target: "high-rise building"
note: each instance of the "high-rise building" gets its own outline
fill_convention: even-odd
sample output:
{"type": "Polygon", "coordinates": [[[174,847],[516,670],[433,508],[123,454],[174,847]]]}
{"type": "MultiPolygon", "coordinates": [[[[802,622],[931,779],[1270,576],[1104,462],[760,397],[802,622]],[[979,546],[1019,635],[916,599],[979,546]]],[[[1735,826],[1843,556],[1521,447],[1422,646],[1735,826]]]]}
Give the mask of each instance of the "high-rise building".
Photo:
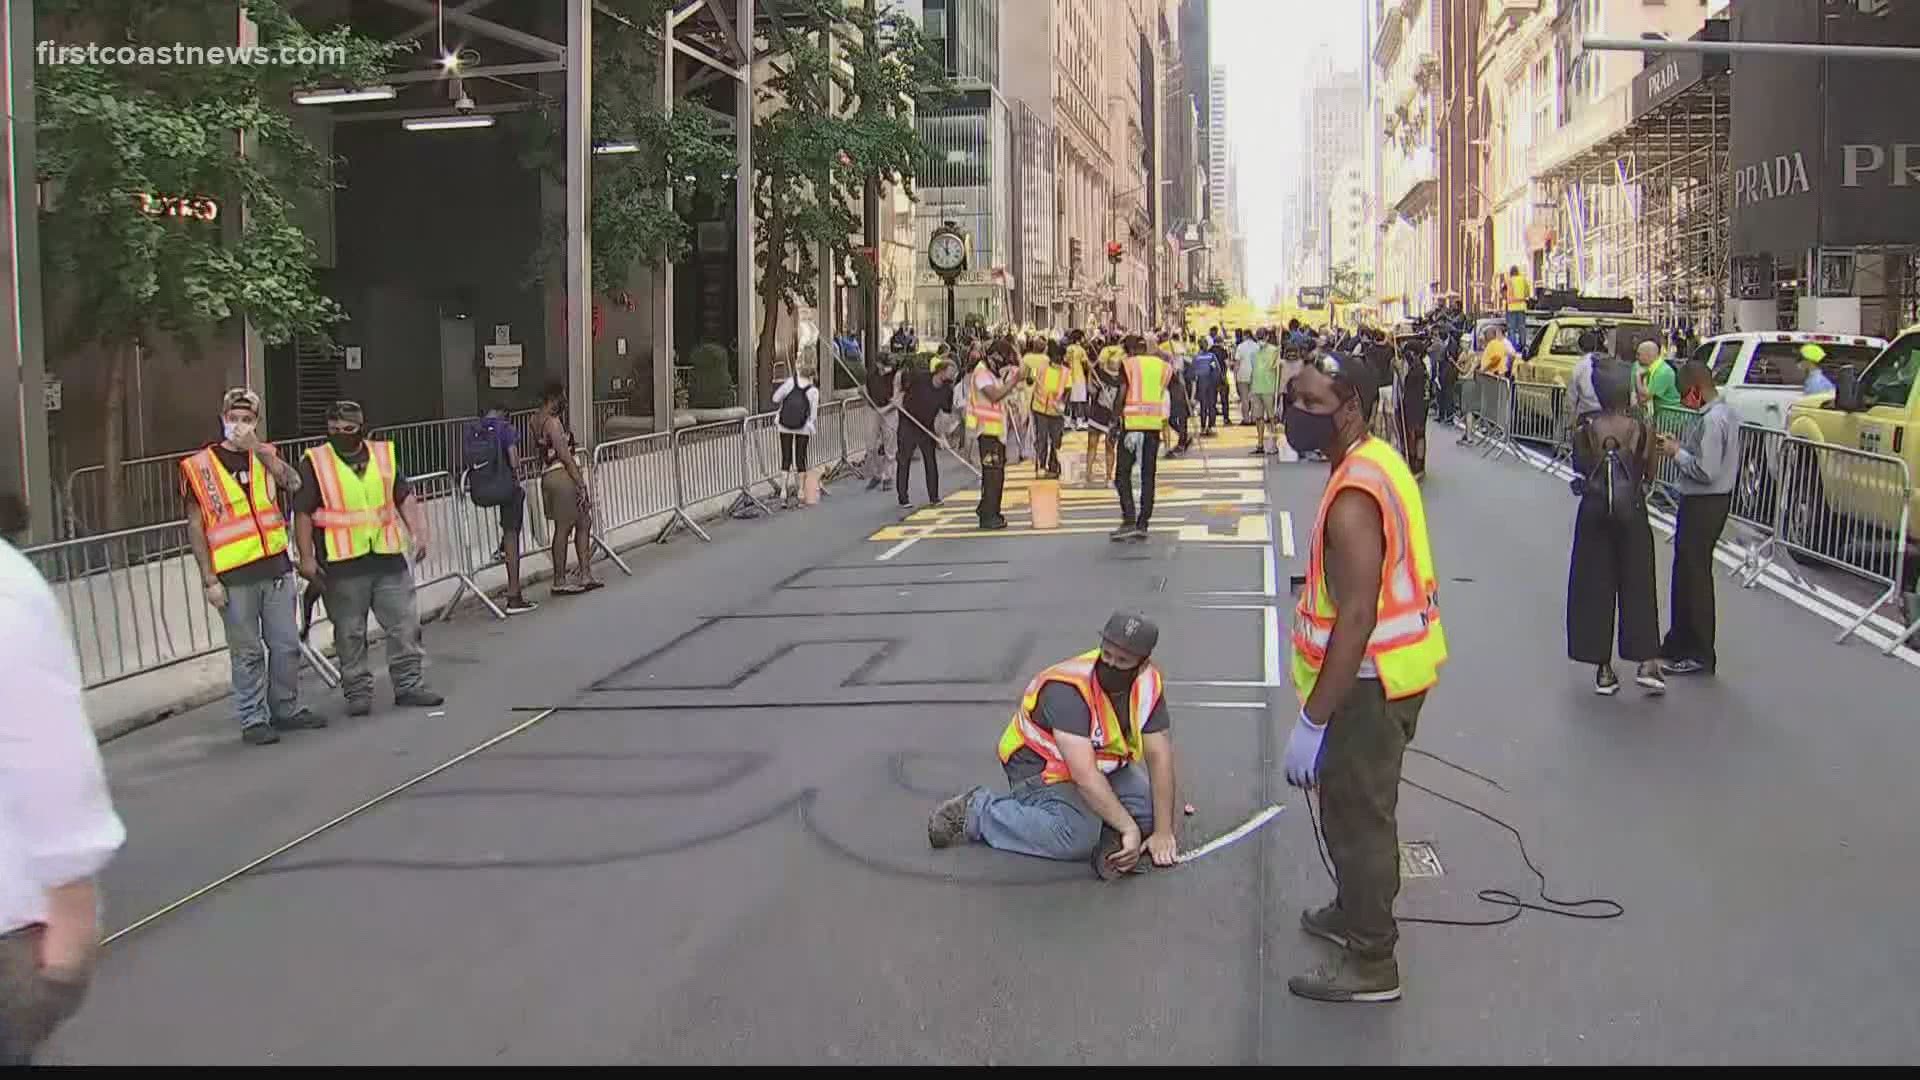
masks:
{"type": "Polygon", "coordinates": [[[1209,203],[1210,209],[1232,208],[1229,197],[1227,104],[1228,98],[1228,73],[1225,65],[1213,65],[1209,72],[1209,99],[1208,153],[1209,203]]]}
{"type": "Polygon", "coordinates": [[[1154,312],[1151,265],[1159,242],[1155,214],[1158,165],[1156,159],[1157,18],[1151,18],[1152,0],[1102,0],[1106,9],[1106,46],[1102,53],[1111,191],[1104,244],[1118,244],[1122,256],[1118,263],[1107,262],[1107,279],[1111,317],[1127,328],[1145,327],[1154,312]]]}
{"type": "Polygon", "coordinates": [[[1105,277],[1105,259],[1101,249],[1105,232],[1104,218],[1110,194],[1107,121],[1101,101],[1102,85],[1100,61],[1109,6],[1099,0],[1052,0],[1051,42],[1053,59],[1050,70],[1055,122],[1057,175],[1056,202],[1058,248],[1056,256],[1060,285],[1055,306],[1066,325],[1081,326],[1100,300],[1093,287],[1105,277]]]}
{"type": "Polygon", "coordinates": [[[1329,227],[1336,184],[1340,174],[1363,154],[1366,108],[1362,79],[1357,72],[1324,70],[1309,91],[1304,128],[1306,141],[1305,197],[1296,240],[1309,275],[1318,279],[1300,281],[1304,285],[1327,284],[1333,266],[1341,261],[1332,254],[1334,240],[1329,227]]]}

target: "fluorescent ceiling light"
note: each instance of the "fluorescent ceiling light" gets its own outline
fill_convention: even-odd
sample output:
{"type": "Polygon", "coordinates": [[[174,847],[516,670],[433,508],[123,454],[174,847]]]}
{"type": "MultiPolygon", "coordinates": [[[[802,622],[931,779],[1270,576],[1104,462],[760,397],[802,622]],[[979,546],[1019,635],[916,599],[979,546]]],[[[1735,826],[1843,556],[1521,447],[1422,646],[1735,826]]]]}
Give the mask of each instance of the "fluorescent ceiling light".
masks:
{"type": "Polygon", "coordinates": [[[298,105],[325,105],[394,99],[396,95],[396,89],[388,84],[362,87],[321,88],[295,93],[293,100],[298,105]]]}
{"type": "Polygon", "coordinates": [[[637,142],[626,140],[616,140],[601,143],[593,146],[593,153],[597,155],[611,155],[637,153],[640,149],[637,142]]]}
{"type": "Polygon", "coordinates": [[[455,114],[407,118],[403,122],[403,127],[410,131],[429,131],[493,127],[496,118],[489,114],[467,115],[455,114]]]}

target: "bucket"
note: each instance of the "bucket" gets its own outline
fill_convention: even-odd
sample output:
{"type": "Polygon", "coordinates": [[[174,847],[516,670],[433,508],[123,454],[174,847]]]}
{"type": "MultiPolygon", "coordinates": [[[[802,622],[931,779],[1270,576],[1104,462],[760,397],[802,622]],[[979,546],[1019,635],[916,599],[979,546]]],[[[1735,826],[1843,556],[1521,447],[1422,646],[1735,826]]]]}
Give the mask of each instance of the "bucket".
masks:
{"type": "Polygon", "coordinates": [[[808,469],[802,473],[802,500],[805,505],[816,505],[820,500],[821,491],[820,478],[818,471],[814,469],[808,469]]]}
{"type": "Polygon", "coordinates": [[[1060,502],[1059,481],[1052,479],[1037,479],[1031,483],[1028,492],[1033,528],[1037,530],[1051,530],[1059,527],[1060,502]]]}

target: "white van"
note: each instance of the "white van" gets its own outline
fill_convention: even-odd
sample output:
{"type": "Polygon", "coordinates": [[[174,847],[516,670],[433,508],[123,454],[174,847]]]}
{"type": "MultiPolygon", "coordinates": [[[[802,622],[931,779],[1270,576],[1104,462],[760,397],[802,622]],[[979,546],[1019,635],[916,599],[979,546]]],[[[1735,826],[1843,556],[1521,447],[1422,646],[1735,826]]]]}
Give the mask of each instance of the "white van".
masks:
{"type": "Polygon", "coordinates": [[[1727,401],[1742,422],[1785,431],[1788,408],[1802,396],[1803,381],[1798,366],[1801,346],[1816,343],[1826,351],[1825,367],[1851,366],[1862,371],[1888,344],[1882,339],[1867,336],[1787,331],[1729,333],[1710,338],[1698,346],[1693,357],[1710,366],[1721,397],[1727,401]]]}

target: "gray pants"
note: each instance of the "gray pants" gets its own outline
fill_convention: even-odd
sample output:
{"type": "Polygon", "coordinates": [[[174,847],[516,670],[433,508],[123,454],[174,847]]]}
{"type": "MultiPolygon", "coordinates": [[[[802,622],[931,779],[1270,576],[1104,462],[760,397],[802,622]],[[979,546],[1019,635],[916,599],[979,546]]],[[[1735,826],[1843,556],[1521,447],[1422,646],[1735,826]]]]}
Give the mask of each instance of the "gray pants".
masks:
{"type": "Polygon", "coordinates": [[[33,1055],[57,1027],[76,1012],[86,992],[86,984],[49,979],[39,969],[40,942],[45,930],[37,925],[0,934],[0,1067],[19,1067],[31,1064],[33,1055]]]}
{"type": "Polygon", "coordinates": [[[229,647],[235,716],[243,729],[290,717],[297,709],[297,685],[300,656],[295,611],[298,588],[290,572],[268,581],[226,586],[227,603],[222,613],[229,647]]]}
{"type": "MultiPolygon", "coordinates": [[[[1082,860],[1090,858],[1100,838],[1102,820],[1086,804],[1074,782],[1044,784],[1037,777],[1016,785],[1007,794],[995,794],[982,788],[969,803],[965,828],[968,838],[999,850],[1058,860],[1082,860]]],[[[1153,832],[1154,822],[1149,779],[1145,768],[1128,765],[1107,776],[1116,797],[1139,826],[1143,837],[1153,832]]]]}
{"type": "Polygon", "coordinates": [[[370,611],[385,631],[385,653],[395,694],[423,688],[423,649],[413,581],[409,569],[400,569],[356,576],[328,575],[324,587],[326,610],[333,625],[343,693],[350,702],[371,699],[373,679],[368,666],[367,618],[370,611]]]}
{"type": "Polygon", "coordinates": [[[876,416],[874,440],[864,463],[864,470],[870,480],[890,482],[894,479],[898,439],[898,427],[901,422],[897,409],[883,405],[882,411],[876,416]]]}

